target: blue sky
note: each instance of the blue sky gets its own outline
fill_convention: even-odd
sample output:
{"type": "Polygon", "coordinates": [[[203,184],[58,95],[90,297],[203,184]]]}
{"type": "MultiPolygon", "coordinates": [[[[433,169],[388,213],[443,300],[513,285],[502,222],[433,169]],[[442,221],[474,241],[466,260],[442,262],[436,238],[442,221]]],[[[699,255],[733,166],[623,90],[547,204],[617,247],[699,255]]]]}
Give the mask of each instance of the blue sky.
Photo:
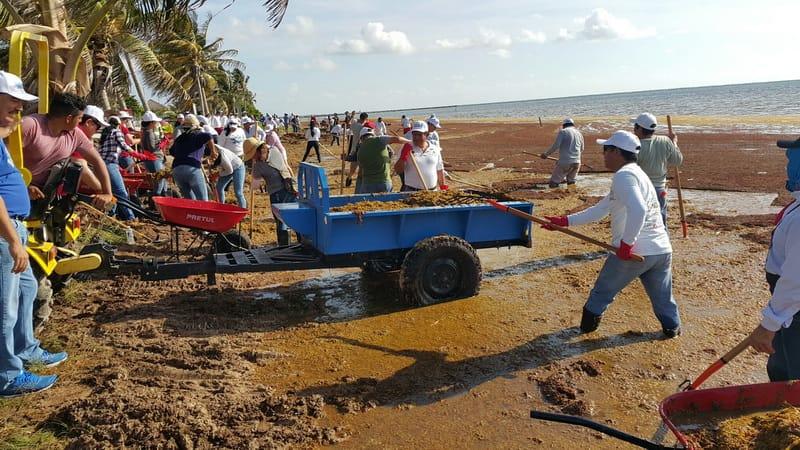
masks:
{"type": "Polygon", "coordinates": [[[208,35],[224,37],[224,47],[239,49],[238,59],[245,63],[259,109],[266,112],[322,113],[350,109],[371,111],[391,109],[490,102],[705,85],[793,79],[800,79],[800,61],[796,56],[796,19],[800,13],[800,1],[702,1],[674,0],[666,2],[618,1],[613,2],[516,0],[485,2],[442,0],[393,2],[374,0],[303,1],[291,0],[283,23],[275,31],[268,26],[262,4],[256,0],[237,0],[228,9],[219,12],[231,0],[209,0],[199,13],[219,13],[212,22],[208,35]]]}

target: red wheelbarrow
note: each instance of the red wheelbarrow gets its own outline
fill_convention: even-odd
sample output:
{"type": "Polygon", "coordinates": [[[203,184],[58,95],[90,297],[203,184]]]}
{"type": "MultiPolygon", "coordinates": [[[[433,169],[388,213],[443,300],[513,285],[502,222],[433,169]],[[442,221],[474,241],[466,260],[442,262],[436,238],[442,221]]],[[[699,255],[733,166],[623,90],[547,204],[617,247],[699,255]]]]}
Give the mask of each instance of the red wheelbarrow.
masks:
{"type": "Polygon", "coordinates": [[[691,444],[681,429],[680,418],[685,417],[696,423],[705,415],[725,413],[743,414],[772,409],[778,409],[787,405],[800,407],[800,382],[792,381],[735,386],[698,390],[690,390],[671,395],[660,403],[659,412],[664,423],[673,433],[679,444],[677,447],[665,446],[621,431],[582,417],[536,411],[531,411],[531,418],[586,427],[645,449],[670,449],[679,448],[700,450],[691,444]]]}
{"type": "Polygon", "coordinates": [[[195,238],[182,253],[186,253],[195,248],[199,248],[207,241],[212,240],[212,253],[224,253],[249,249],[250,245],[249,239],[235,227],[248,215],[248,210],[237,206],[210,201],[206,201],[168,197],[152,197],[160,216],[149,211],[132,201],[117,197],[117,202],[121,205],[129,208],[135,212],[137,216],[157,223],[170,226],[170,250],[178,260],[181,254],[180,245],[180,228],[187,228],[195,233],[195,238]]]}

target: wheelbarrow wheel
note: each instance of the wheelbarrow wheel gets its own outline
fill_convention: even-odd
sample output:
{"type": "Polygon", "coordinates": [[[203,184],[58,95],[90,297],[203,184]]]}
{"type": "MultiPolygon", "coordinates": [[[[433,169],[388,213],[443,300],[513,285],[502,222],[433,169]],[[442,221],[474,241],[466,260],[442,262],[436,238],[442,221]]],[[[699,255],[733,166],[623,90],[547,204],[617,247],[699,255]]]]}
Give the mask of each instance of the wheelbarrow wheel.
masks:
{"type": "Polygon", "coordinates": [[[245,250],[251,248],[251,243],[247,236],[244,235],[235,230],[231,230],[219,235],[214,239],[213,248],[215,253],[227,253],[245,250]]]}
{"type": "Polygon", "coordinates": [[[424,306],[455,299],[469,297],[478,294],[482,272],[480,261],[473,247],[465,241],[457,237],[444,235],[431,237],[418,242],[406,256],[401,267],[400,282],[404,299],[410,304],[424,306]]]}

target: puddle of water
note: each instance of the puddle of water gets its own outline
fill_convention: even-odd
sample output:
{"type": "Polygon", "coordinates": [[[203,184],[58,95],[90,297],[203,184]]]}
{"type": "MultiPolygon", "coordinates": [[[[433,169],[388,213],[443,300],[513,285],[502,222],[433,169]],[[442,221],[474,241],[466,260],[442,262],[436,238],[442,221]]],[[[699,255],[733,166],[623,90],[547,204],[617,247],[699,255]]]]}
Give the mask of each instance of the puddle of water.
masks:
{"type": "MultiPolygon", "coordinates": [[[[256,299],[268,302],[279,302],[298,306],[297,312],[299,316],[310,315],[309,319],[318,322],[338,322],[400,311],[410,308],[403,301],[397,288],[399,272],[376,275],[368,275],[359,271],[336,269],[317,271],[317,276],[289,285],[273,285],[256,295],[256,299]]],[[[491,279],[508,276],[521,275],[547,269],[596,260],[605,256],[606,252],[596,252],[534,260],[532,250],[524,247],[478,250],[484,272],[483,279],[491,279]]]]}
{"type": "MultiPolygon", "coordinates": [[[[709,214],[724,216],[771,214],[777,213],[781,207],[772,206],[773,201],[777,198],[777,194],[767,193],[761,193],[683,189],[683,197],[686,203],[691,205],[697,211],[709,214]]],[[[599,196],[605,196],[609,191],[611,184],[611,174],[604,175],[587,174],[578,177],[578,185],[587,191],[588,195],[599,196]]],[[[670,189],[669,196],[672,202],[677,200],[677,190],[670,189]]]]}

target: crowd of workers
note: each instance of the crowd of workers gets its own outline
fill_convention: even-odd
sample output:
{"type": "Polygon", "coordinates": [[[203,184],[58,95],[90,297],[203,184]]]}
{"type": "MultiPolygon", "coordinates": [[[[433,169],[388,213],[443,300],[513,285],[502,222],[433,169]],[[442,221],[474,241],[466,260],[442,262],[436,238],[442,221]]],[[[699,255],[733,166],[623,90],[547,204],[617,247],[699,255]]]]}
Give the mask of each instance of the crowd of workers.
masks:
{"type": "MultiPolygon", "coordinates": [[[[226,189],[232,185],[238,206],[248,207],[243,191],[247,164],[251,163],[253,187],[264,186],[272,204],[296,201],[294,175],[277,129],[300,131],[300,121],[297,115],[249,117],[179,114],[174,124],[168,123],[149,110],[142,115],[140,130],[134,133],[131,115],[123,111],[107,118],[103,110],[72,94],[53,94],[47,114],[31,114],[19,119],[24,104],[38,99],[24,91],[20,78],[0,71],[0,137],[6,138],[20,125],[25,165],[32,177],[27,186],[2,140],[0,144],[0,310],[0,398],[17,396],[50,388],[57,381],[57,375],[41,376],[28,371],[33,366],[55,367],[68,359],[66,352],[50,353],[34,337],[34,300],[37,288],[25,248],[27,231],[23,221],[31,218],[38,202],[47,202],[66,164],[82,164],[81,188],[93,194],[94,207],[109,210],[121,220],[136,220],[132,211],[121,206],[115,208],[114,198],[128,198],[123,175],[142,162],[146,171],[157,174],[168,166],[182,197],[208,201],[209,169],[216,171],[215,200],[225,202],[226,189]]],[[[580,327],[586,333],[595,331],[616,294],[638,277],[642,281],[665,337],[673,338],[681,334],[681,320],[672,291],[672,248],[666,226],[666,180],[668,167],[680,165],[683,159],[675,134],[655,135],[658,124],[654,115],[644,112],[633,121],[633,131],[618,131],[598,142],[602,147],[605,167],[614,173],[609,194],[594,206],[574,214],[549,217],[548,229],[583,225],[611,215],[611,243],[619,249],[607,259],[584,306],[580,327]]],[[[368,114],[352,111],[340,120],[337,113],[320,122],[313,116],[305,133],[307,143],[303,161],[314,150],[319,162],[323,128],[331,134],[331,146],[345,140],[342,158],[350,163],[346,184],[351,186],[355,177],[355,193],[391,193],[393,172],[400,176],[402,191],[447,189],[439,131],[442,123],[433,115],[423,122],[402,116],[400,132],[390,131],[383,117],[372,123],[368,114]]],[[[787,188],[795,199],[778,217],[766,264],[767,276],[772,296],[763,313],[762,323],[751,333],[753,348],[770,354],[767,373],[772,380],[800,379],[800,202],[800,150],[786,150],[789,159],[787,188]]],[[[566,118],[553,145],[541,154],[544,159],[559,151],[549,186],[574,185],[580,170],[584,140],[573,119],[566,118]]],[[[277,243],[289,244],[289,229],[278,220],[277,243]]],[[[162,176],[154,186],[154,195],[167,195],[168,187],[162,176]]]]}

